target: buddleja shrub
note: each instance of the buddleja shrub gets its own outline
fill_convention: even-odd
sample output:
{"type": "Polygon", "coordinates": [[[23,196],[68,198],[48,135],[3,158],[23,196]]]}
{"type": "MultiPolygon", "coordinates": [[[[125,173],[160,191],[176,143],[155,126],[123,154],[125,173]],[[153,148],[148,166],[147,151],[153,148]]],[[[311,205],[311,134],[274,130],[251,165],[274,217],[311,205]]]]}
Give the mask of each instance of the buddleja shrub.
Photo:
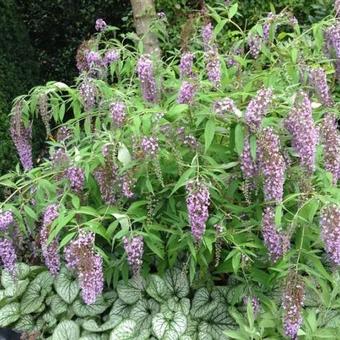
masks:
{"type": "MultiPolygon", "coordinates": [[[[1,204],[2,256],[4,266],[15,275],[15,249],[35,241],[34,253],[40,253],[52,275],[57,275],[63,262],[78,278],[82,298],[86,304],[93,304],[103,291],[104,284],[116,286],[120,278],[128,279],[130,267],[133,277],[160,272],[179,263],[189,274],[190,283],[210,286],[213,282],[226,284],[234,280],[236,300],[246,299],[256,312],[261,300],[263,316],[255,328],[253,317],[246,320],[235,311],[233,315],[240,329],[226,333],[231,338],[285,335],[293,339],[302,325],[304,309],[307,316],[300,334],[333,337],[337,322],[328,325],[329,313],[336,316],[339,302],[337,266],[340,262],[340,192],[336,185],[340,174],[340,142],[337,128],[336,83],[339,78],[339,24],[336,18],[328,18],[310,27],[301,28],[291,13],[270,14],[246,33],[237,24],[237,4],[206,9],[197,24],[197,29],[185,51],[165,61],[142,53],[142,43],[137,41],[137,49],[109,38],[111,29],[102,19],[96,22],[98,34],[82,45],[77,56],[77,64],[81,73],[74,87],[56,81],[33,89],[30,94],[16,99],[12,111],[11,133],[24,169],[2,177],[1,184],[8,188],[8,198],[1,204]],[[45,157],[39,162],[31,160],[31,126],[40,116],[49,135],[45,157]],[[232,45],[222,39],[224,31],[232,29],[239,40],[232,45]],[[272,300],[279,290],[283,291],[281,301],[272,300]],[[283,326],[277,312],[282,303],[283,326]],[[306,292],[317,296],[318,303],[313,302],[306,292]]],[[[161,38],[165,39],[166,18],[162,14],[154,26],[161,38]]],[[[131,34],[125,37],[135,42],[136,37],[131,34]]]]}

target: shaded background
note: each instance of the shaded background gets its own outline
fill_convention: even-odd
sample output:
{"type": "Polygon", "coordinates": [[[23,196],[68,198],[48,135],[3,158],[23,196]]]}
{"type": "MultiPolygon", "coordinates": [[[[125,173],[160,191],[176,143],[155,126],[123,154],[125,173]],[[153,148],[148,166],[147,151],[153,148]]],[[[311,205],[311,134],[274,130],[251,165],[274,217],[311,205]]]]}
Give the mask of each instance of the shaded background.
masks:
{"type": "MultiPolygon", "coordinates": [[[[62,81],[71,84],[74,78],[78,74],[75,61],[76,51],[81,42],[95,32],[94,23],[97,18],[102,18],[111,25],[119,27],[122,32],[133,29],[132,12],[129,0],[56,0],[52,1],[40,0],[0,0],[0,152],[0,175],[15,167],[17,160],[15,151],[9,135],[9,125],[8,114],[10,110],[12,100],[18,95],[26,93],[31,87],[52,80],[62,81]]],[[[189,13],[199,8],[201,1],[193,0],[156,0],[157,11],[165,11],[169,22],[168,31],[171,38],[165,49],[179,46],[181,27],[187,20],[189,13]]],[[[310,23],[318,20],[330,12],[333,0],[273,0],[272,3],[277,10],[287,7],[294,12],[301,24],[310,23]]],[[[261,17],[270,11],[270,1],[256,0],[239,0],[239,8],[243,16],[237,19],[242,28],[253,25],[261,17]]],[[[38,128],[35,132],[33,149],[37,152],[44,137],[43,130],[38,128]]],[[[225,3],[225,0],[206,0],[207,4],[225,3]]]]}

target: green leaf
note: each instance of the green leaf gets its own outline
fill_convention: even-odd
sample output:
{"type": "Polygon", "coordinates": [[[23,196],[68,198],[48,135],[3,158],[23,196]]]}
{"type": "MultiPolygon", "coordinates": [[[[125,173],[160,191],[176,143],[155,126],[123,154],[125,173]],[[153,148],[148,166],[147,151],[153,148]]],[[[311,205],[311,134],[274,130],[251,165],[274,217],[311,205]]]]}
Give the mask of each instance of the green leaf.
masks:
{"type": "Polygon", "coordinates": [[[189,293],[189,283],[186,274],[181,270],[177,268],[174,268],[167,270],[164,277],[164,281],[168,289],[171,293],[171,294],[177,296],[175,297],[181,298],[186,297],[189,293]]]}
{"type": "Polygon", "coordinates": [[[126,304],[125,302],[120,299],[117,299],[114,303],[110,311],[109,316],[111,318],[112,318],[117,315],[122,317],[125,318],[129,317],[131,311],[133,307],[133,305],[126,304]]]}
{"type": "Polygon", "coordinates": [[[187,181],[194,172],[194,170],[193,168],[189,168],[183,173],[177,182],[170,195],[171,196],[181,187],[185,185],[187,181]]]}
{"type": "Polygon", "coordinates": [[[177,312],[173,313],[169,312],[167,313],[159,313],[154,316],[152,320],[152,329],[157,339],[179,339],[181,335],[185,333],[187,326],[187,318],[181,312],[177,312]]]}
{"type": "Polygon", "coordinates": [[[29,280],[27,279],[23,280],[15,281],[13,285],[6,288],[4,294],[7,297],[14,297],[16,298],[21,296],[25,291],[29,283],[29,280]]]}
{"type": "Polygon", "coordinates": [[[66,320],[58,324],[54,331],[52,336],[52,340],[74,340],[79,339],[80,335],[80,332],[79,327],[74,321],[70,321],[66,320]]]}
{"type": "Polygon", "coordinates": [[[137,301],[141,299],[143,291],[145,291],[145,280],[140,276],[136,276],[134,277],[127,281],[129,282],[120,281],[117,286],[117,291],[119,298],[128,304],[135,304],[137,301]]]}
{"type": "Polygon", "coordinates": [[[241,155],[243,150],[244,144],[244,130],[242,125],[241,124],[237,124],[235,128],[235,149],[239,156],[240,155],[241,155]]]}
{"type": "Polygon", "coordinates": [[[27,265],[23,263],[18,263],[16,266],[16,278],[14,279],[12,275],[6,270],[2,270],[1,273],[1,283],[4,288],[12,287],[15,284],[16,280],[24,280],[28,275],[30,271],[30,267],[27,265]]]}
{"type": "Polygon", "coordinates": [[[231,19],[234,17],[237,12],[238,8],[238,4],[237,2],[235,3],[229,8],[228,13],[228,18],[231,19]]]}
{"type": "Polygon", "coordinates": [[[0,309],[0,327],[3,328],[8,326],[18,320],[20,316],[20,304],[15,302],[6,305],[0,309]]]}
{"type": "Polygon", "coordinates": [[[105,302],[103,297],[99,296],[94,303],[89,305],[85,304],[81,298],[76,299],[73,303],[72,306],[73,309],[75,314],[80,317],[84,317],[93,316],[101,314],[108,308],[108,304],[105,302]]]}
{"type": "Polygon", "coordinates": [[[123,321],[111,332],[110,336],[110,340],[132,340],[136,338],[136,324],[135,320],[127,319],[123,321]]]}
{"type": "Polygon", "coordinates": [[[147,300],[145,299],[141,299],[143,300],[138,301],[134,307],[132,309],[130,314],[130,318],[137,322],[136,323],[136,324],[139,329],[149,329],[151,326],[152,319],[155,314],[159,312],[159,304],[155,301],[151,299],[147,300]]]}
{"type": "Polygon", "coordinates": [[[169,299],[168,298],[167,305],[169,309],[170,310],[174,312],[180,312],[184,314],[186,316],[188,316],[190,311],[190,300],[187,298],[183,298],[179,300],[175,297],[173,297],[169,299]]]}
{"type": "Polygon", "coordinates": [[[206,124],[204,133],[205,147],[205,153],[208,150],[214,138],[216,127],[214,120],[210,119],[206,124]]]}
{"type": "Polygon", "coordinates": [[[157,301],[159,302],[163,302],[167,300],[170,296],[170,292],[166,285],[164,280],[160,277],[157,275],[153,274],[149,276],[148,284],[146,290],[149,295],[157,301]]]}
{"type": "Polygon", "coordinates": [[[63,267],[60,272],[58,276],[56,278],[54,284],[55,289],[58,294],[65,302],[69,304],[73,302],[77,296],[79,291],[79,286],[77,281],[67,269],[67,268],[63,267]]]}

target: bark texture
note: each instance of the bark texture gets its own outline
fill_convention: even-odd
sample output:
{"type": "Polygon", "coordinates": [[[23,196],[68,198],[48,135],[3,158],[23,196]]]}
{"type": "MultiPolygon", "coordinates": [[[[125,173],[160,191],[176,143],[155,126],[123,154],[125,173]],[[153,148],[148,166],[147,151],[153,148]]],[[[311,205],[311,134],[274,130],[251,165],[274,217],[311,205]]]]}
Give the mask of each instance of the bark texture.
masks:
{"type": "Polygon", "coordinates": [[[160,56],[160,52],[159,43],[157,38],[155,34],[150,31],[150,27],[152,22],[156,17],[156,13],[154,0],[131,0],[131,3],[133,12],[134,22],[137,34],[142,38],[144,47],[144,53],[151,54],[155,54],[156,56],[160,56]]]}

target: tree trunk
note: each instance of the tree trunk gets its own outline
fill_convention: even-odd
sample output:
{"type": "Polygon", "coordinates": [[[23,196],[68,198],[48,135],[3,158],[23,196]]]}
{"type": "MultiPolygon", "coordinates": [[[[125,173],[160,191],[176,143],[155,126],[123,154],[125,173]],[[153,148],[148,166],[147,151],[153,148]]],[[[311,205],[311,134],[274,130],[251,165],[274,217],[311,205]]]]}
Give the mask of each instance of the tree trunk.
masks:
{"type": "Polygon", "coordinates": [[[131,0],[131,3],[133,12],[134,22],[137,34],[141,37],[143,42],[144,48],[144,53],[151,54],[155,54],[156,56],[160,56],[160,52],[159,43],[157,38],[155,34],[150,31],[150,26],[153,20],[156,19],[156,12],[155,7],[154,0],[131,0]]]}

